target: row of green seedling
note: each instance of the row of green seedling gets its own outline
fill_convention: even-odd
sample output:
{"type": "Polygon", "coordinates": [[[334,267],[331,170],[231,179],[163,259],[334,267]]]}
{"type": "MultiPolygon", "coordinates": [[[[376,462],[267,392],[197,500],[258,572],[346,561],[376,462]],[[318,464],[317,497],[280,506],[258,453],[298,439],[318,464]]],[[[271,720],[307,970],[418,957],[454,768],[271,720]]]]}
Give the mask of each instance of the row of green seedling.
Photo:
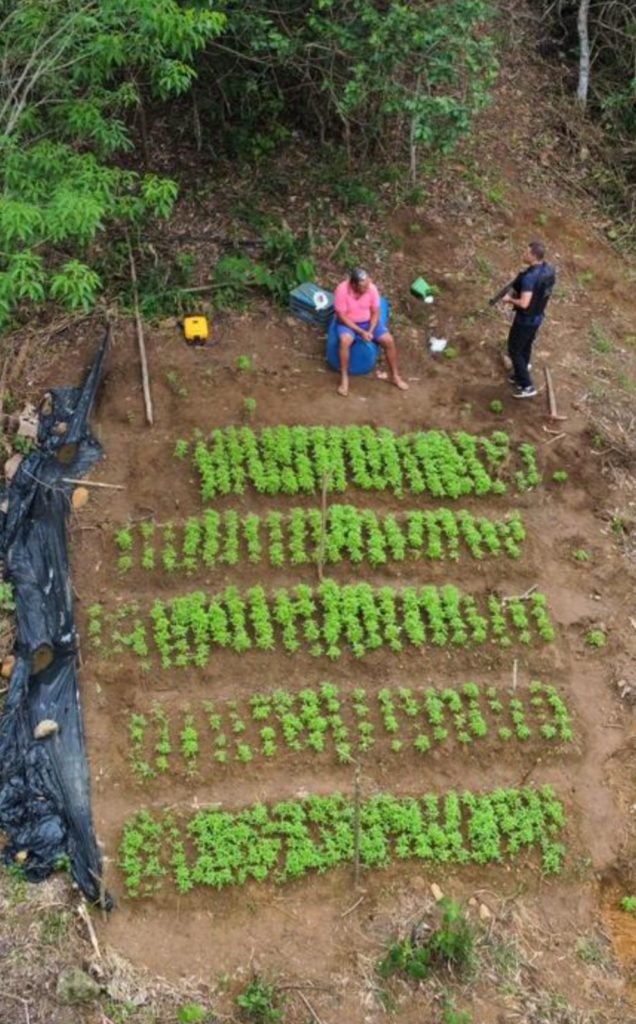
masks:
{"type": "Polygon", "coordinates": [[[457,499],[467,495],[505,494],[510,481],[521,492],[541,483],[534,448],[529,442],[512,447],[506,432],[496,431],[489,437],[432,430],[397,435],[387,428],[349,425],[344,427],[328,426],[277,426],[255,431],[247,427],[215,428],[208,437],[197,431],[192,441],[178,440],[174,453],[178,459],[190,458],[199,475],[202,501],[209,502],[223,495],[242,494],[250,487],[265,495],[318,494],[324,488],[333,493],[341,493],[351,486],[366,491],[387,491],[396,495],[425,493],[435,498],[457,499]]]}
{"type": "Polygon", "coordinates": [[[128,726],[132,770],[139,779],[146,780],[176,771],[206,776],[224,765],[275,762],[282,753],[324,755],[344,765],[372,751],[374,758],[385,755],[426,755],[432,748],[447,747],[454,750],[504,742],[559,744],[573,741],[573,731],[567,704],[553,686],[536,681],[512,693],[470,682],[456,688],[383,688],[376,692],[362,688],[344,692],[328,681],[317,689],[305,688],[297,692],[282,689],[224,702],[202,701],[171,713],[156,701],[146,713],[130,712],[128,726]]]}
{"type": "Polygon", "coordinates": [[[387,586],[375,587],[365,583],[341,585],[328,579],[315,588],[302,584],[268,593],[258,585],[241,593],[234,586],[212,595],[200,590],[165,602],[157,599],[145,615],[134,602],[122,606],[115,612],[106,612],[99,603],[88,608],[88,633],[94,645],[108,655],[129,649],[149,665],[150,655],[157,654],[164,668],[206,665],[217,649],[228,649],[240,654],[252,650],[297,652],[303,645],[313,656],[337,659],[347,650],[357,657],[385,647],[396,653],[409,646],[470,647],[491,642],[503,647],[530,643],[535,639],[551,642],[555,635],[547,609],[546,596],[536,592],[527,599],[502,598],[493,594],[476,599],[451,585],[395,588],[387,586]]]}
{"type": "Polygon", "coordinates": [[[201,886],[218,889],[269,880],[280,884],[355,861],[356,851],[362,868],[378,868],[399,860],[414,860],[434,864],[498,863],[537,849],[541,851],[544,873],[559,873],[565,851],[558,838],[565,825],[564,809],[549,786],[539,788],[499,789],[489,793],[451,792],[442,797],[434,795],[397,798],[383,793],[358,802],[339,794],[287,800],[270,806],[260,803],[242,810],[200,809],[189,816],[140,810],[125,825],[119,851],[119,862],[129,897],[151,896],[167,886],[182,894],[201,886]]]}
{"type": "Polygon", "coordinates": [[[463,550],[476,559],[503,555],[518,559],[527,533],[518,511],[498,520],[475,516],[464,510],[456,512],[446,509],[380,514],[348,505],[331,505],[324,518],[319,508],[293,508],[287,513],[272,511],[263,516],[251,513],[242,516],[233,509],[222,512],[209,509],[201,517],[189,517],[185,522],[156,525],[151,521],[121,527],[115,533],[119,571],[127,571],[134,568],[191,574],[220,565],[233,566],[245,561],[256,566],[265,562],[273,567],[300,566],[321,563],[332,565],[345,561],[358,565],[366,561],[373,568],[392,562],[402,562],[406,559],[458,560],[463,550]]]}

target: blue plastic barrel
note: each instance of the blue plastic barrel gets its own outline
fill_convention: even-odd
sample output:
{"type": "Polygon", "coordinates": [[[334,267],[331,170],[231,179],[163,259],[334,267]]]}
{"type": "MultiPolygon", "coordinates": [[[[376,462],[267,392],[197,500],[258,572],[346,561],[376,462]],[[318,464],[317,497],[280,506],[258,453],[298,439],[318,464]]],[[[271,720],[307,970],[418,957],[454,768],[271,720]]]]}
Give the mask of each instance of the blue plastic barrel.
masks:
{"type": "MultiPolygon", "coordinates": [[[[363,375],[372,371],[376,365],[381,347],[373,342],[366,342],[357,335],[350,350],[349,374],[354,375],[363,375]]],[[[336,371],[340,371],[339,342],[336,317],[334,316],[329,326],[326,342],[326,360],[329,366],[336,371]]],[[[386,297],[381,297],[380,304],[380,321],[388,325],[390,305],[386,297]]]]}

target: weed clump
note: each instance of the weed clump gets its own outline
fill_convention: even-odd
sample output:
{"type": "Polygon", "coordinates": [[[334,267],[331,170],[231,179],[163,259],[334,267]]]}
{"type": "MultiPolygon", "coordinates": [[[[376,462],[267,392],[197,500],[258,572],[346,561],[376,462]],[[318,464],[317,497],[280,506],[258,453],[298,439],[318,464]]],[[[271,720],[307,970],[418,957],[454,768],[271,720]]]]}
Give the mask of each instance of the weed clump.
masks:
{"type": "Polygon", "coordinates": [[[429,977],[434,972],[450,970],[458,974],[468,974],[474,969],[476,960],[474,931],[461,906],[456,901],[446,898],[440,901],[441,919],[437,927],[431,930],[427,927],[427,935],[421,935],[416,927],[409,937],[395,942],[389,948],[387,953],[378,965],[378,972],[384,980],[398,973],[419,981],[429,977]]]}

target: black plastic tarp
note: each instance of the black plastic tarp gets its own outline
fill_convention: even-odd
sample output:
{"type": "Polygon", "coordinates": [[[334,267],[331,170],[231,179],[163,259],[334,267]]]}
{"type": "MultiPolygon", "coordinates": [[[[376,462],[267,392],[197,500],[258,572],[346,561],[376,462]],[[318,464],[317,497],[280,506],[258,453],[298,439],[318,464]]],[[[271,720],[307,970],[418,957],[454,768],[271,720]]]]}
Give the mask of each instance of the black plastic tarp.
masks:
{"type": "Polygon", "coordinates": [[[90,435],[89,422],[109,342],[107,331],[83,387],[50,391],[42,408],[38,428],[38,448],[23,460],[3,497],[7,508],[0,518],[0,557],[4,563],[4,578],[13,585],[16,608],[15,663],[0,724],[0,829],[4,843],[2,855],[7,864],[20,863],[27,879],[42,880],[62,864],[67,863],[77,884],[91,901],[111,904],[101,884],[102,864],[92,822],[89,780],[77,677],[78,659],[66,531],[74,485],[66,479],[81,477],[102,455],[101,445],[90,435]],[[58,727],[42,738],[35,738],[36,728],[46,721],[58,727]]]}

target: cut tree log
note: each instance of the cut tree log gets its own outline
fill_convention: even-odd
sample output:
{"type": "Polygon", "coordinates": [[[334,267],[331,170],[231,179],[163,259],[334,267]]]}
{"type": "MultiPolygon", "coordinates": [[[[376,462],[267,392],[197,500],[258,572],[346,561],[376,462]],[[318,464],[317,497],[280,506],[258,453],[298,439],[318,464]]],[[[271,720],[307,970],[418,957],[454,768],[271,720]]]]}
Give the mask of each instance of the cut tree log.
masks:
{"type": "Polygon", "coordinates": [[[133,290],[133,303],[137,337],[140,358],[145,410],[147,423],[152,426],[154,419],[147,357],[143,327],[139,308],[138,295],[138,281],[135,262],[131,244],[128,237],[128,247],[131,279],[133,290]]]}
{"type": "Polygon", "coordinates": [[[565,421],[567,417],[558,413],[556,401],[556,397],[553,383],[551,373],[548,367],[544,365],[543,369],[546,387],[546,391],[548,404],[548,414],[550,419],[554,421],[565,421]]]}

